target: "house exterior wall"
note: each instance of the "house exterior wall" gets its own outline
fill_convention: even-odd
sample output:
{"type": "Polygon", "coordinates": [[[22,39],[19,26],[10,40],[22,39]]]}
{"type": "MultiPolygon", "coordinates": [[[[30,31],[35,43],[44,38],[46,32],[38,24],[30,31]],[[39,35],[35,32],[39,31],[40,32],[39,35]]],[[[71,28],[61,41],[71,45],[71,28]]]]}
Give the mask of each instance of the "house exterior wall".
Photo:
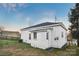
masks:
{"type": "Polygon", "coordinates": [[[33,37],[33,33],[32,36],[31,46],[39,48],[45,49],[49,47],[48,45],[48,41],[50,41],[46,39],[46,33],[48,32],[37,32],[37,39],[34,39],[33,37]]]}
{"type": "Polygon", "coordinates": [[[29,40],[29,33],[31,32],[27,31],[22,31],[21,34],[21,39],[23,39],[23,42],[27,43],[31,43],[31,40],[29,40]]]}
{"type": "MultiPolygon", "coordinates": [[[[23,39],[23,42],[30,43],[31,45],[31,46],[44,49],[51,47],[57,48],[61,48],[63,45],[67,43],[67,41],[66,30],[65,30],[60,26],[55,26],[57,27],[52,27],[52,29],[46,29],[46,31],[36,31],[37,33],[37,39],[34,39],[33,34],[34,31],[32,31],[32,32],[28,30],[26,31],[22,31],[21,34],[21,39],[23,39]],[[48,39],[46,39],[46,35],[47,31],[49,36],[48,39]],[[29,40],[29,33],[31,33],[31,40],[29,40]],[[57,40],[55,40],[56,37],[60,38],[57,40]],[[62,31],[63,33],[63,39],[62,36],[62,31]]],[[[44,29],[43,28],[43,30],[44,30],[44,29]]]]}
{"type": "Polygon", "coordinates": [[[52,47],[59,48],[63,47],[63,44],[64,46],[67,42],[67,35],[66,30],[65,30],[60,26],[56,26],[58,27],[53,27],[53,30],[49,32],[51,32],[50,38],[51,36],[51,41],[50,39],[51,45],[52,47]],[[55,40],[56,37],[58,37],[58,40],[55,40]],[[63,36],[62,38],[62,34],[63,32],[63,36]]]}
{"type": "Polygon", "coordinates": [[[23,39],[23,42],[30,43],[31,45],[31,46],[39,48],[45,49],[49,47],[48,45],[48,41],[50,41],[46,39],[46,33],[48,32],[45,32],[37,31],[37,39],[34,39],[33,34],[33,32],[26,31],[22,31],[21,34],[21,39],[23,39]],[[29,40],[29,33],[31,33],[31,40],[29,40]]]}

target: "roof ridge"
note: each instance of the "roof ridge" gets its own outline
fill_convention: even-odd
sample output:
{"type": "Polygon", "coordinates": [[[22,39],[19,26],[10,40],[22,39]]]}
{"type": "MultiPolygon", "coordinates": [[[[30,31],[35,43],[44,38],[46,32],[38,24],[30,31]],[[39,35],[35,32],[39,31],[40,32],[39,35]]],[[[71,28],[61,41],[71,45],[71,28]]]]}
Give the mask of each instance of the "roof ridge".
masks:
{"type": "Polygon", "coordinates": [[[22,30],[35,27],[45,26],[55,24],[64,24],[61,22],[46,22],[38,24],[32,26],[21,29],[22,30]]]}

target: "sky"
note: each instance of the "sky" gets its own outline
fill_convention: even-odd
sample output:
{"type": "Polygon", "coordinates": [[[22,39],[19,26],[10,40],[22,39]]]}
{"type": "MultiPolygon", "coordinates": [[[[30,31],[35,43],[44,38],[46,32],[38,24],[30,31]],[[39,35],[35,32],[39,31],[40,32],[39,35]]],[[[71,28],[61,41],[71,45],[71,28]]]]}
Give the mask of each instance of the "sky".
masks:
{"type": "Polygon", "coordinates": [[[55,22],[55,18],[56,16],[56,21],[59,22],[63,22],[63,23],[67,29],[70,24],[68,20],[68,12],[69,12],[71,8],[73,8],[75,4],[73,3],[3,3],[1,4],[0,2],[0,26],[3,26],[5,30],[19,31],[20,29],[30,26],[41,23],[46,22],[55,22]]]}

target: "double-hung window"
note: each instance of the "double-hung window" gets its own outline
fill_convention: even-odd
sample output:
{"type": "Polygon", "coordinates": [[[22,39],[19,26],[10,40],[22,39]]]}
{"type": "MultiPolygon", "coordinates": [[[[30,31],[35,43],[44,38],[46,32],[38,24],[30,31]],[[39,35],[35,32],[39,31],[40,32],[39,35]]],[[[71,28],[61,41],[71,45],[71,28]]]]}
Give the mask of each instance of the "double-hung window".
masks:
{"type": "Polygon", "coordinates": [[[29,33],[29,40],[31,40],[31,33],[29,33]]]}
{"type": "Polygon", "coordinates": [[[36,39],[37,39],[37,32],[34,32],[33,34],[33,38],[36,39]]]}

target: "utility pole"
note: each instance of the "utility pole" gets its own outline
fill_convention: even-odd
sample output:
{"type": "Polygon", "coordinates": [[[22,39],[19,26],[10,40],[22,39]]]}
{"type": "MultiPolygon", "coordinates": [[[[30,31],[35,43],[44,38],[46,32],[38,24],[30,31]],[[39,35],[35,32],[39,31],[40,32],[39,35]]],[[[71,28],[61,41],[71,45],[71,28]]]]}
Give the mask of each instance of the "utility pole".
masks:
{"type": "Polygon", "coordinates": [[[57,19],[56,15],[55,18],[55,24],[57,20],[57,19]]]}

